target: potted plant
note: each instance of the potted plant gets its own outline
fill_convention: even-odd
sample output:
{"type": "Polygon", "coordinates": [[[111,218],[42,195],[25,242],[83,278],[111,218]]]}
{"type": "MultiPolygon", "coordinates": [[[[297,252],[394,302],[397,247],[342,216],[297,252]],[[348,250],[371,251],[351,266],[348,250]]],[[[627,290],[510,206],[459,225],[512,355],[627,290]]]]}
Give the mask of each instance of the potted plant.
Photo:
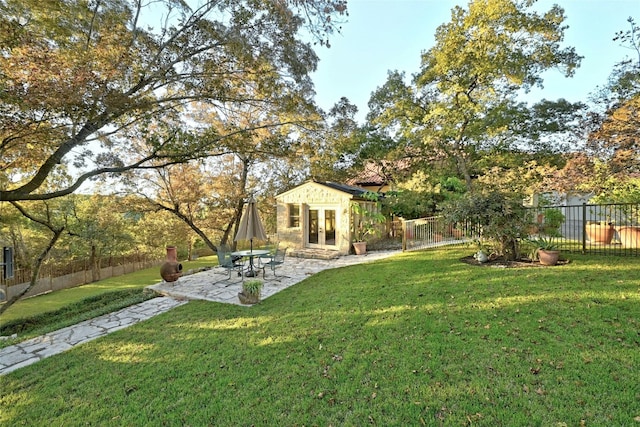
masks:
{"type": "Polygon", "coordinates": [[[537,255],[539,260],[542,265],[552,266],[557,264],[559,257],[560,252],[555,244],[551,238],[538,237],[540,238],[529,240],[537,246],[537,255]]]}
{"type": "Polygon", "coordinates": [[[379,210],[378,199],[378,194],[373,192],[365,192],[362,197],[367,200],[375,203],[361,203],[357,202],[352,205],[352,209],[354,214],[354,222],[353,245],[356,255],[362,255],[366,253],[367,238],[372,237],[380,233],[379,225],[385,222],[386,218],[379,210]],[[370,206],[376,206],[371,210],[370,206]]]}
{"type": "Polygon", "coordinates": [[[254,279],[243,282],[242,291],[238,295],[239,299],[242,304],[254,304],[260,301],[261,293],[263,282],[259,280],[254,279]]]}

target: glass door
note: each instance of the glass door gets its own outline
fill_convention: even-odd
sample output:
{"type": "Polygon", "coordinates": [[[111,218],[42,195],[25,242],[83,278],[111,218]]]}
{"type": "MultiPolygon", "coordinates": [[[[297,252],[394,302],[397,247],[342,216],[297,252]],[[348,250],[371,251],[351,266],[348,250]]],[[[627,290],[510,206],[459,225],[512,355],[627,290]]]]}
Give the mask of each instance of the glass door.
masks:
{"type": "Polygon", "coordinates": [[[330,248],[334,249],[337,244],[336,235],[337,237],[336,228],[337,218],[336,209],[317,207],[310,207],[307,216],[308,220],[307,222],[308,226],[307,241],[308,246],[314,248],[330,248]]]}

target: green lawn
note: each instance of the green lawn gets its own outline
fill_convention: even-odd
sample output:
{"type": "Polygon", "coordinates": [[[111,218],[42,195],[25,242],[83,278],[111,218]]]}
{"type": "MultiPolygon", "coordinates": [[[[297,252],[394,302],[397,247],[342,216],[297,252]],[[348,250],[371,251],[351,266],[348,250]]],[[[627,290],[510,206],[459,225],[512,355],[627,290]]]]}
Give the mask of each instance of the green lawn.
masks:
{"type": "Polygon", "coordinates": [[[321,272],[251,308],[205,302],[191,302],[154,318],[4,376],[0,390],[0,425],[115,425],[268,426],[279,425],[360,426],[480,425],[489,426],[618,426],[640,425],[640,260],[571,255],[572,263],[560,267],[507,269],[470,266],[458,260],[470,250],[443,250],[401,254],[385,261],[321,272]]]}
{"type": "MultiPolygon", "coordinates": [[[[0,341],[0,348],[10,345],[23,340],[74,324],[87,319],[116,310],[156,296],[142,292],[145,287],[162,281],[159,272],[159,266],[120,276],[114,277],[89,284],[50,293],[18,301],[4,313],[0,319],[0,335],[11,335],[15,333],[19,334],[19,340],[0,341]]],[[[216,257],[205,257],[194,261],[182,262],[184,272],[206,266],[217,265],[216,257]]]]}

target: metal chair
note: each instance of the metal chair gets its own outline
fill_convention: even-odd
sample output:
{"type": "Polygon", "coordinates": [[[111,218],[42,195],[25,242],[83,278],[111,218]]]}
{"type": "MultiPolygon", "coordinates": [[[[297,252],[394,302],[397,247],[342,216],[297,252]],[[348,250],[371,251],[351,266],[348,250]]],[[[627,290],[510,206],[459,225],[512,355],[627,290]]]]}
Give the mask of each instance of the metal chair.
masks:
{"type": "Polygon", "coordinates": [[[230,252],[226,251],[223,247],[219,247],[217,253],[219,267],[225,269],[228,273],[228,280],[230,280],[232,271],[237,271],[238,275],[241,276],[241,280],[244,280],[244,276],[242,273],[244,268],[244,264],[233,260],[230,252]]]}
{"type": "MultiPolygon", "coordinates": [[[[274,254],[269,261],[265,262],[262,267],[263,269],[263,280],[265,277],[265,272],[267,267],[270,268],[274,275],[274,277],[279,278],[276,273],[276,269],[280,267],[284,264],[286,255],[288,248],[282,249],[276,249],[274,254]]],[[[287,277],[285,276],[279,276],[282,277],[287,277]]]]}
{"type": "Polygon", "coordinates": [[[279,246],[280,241],[271,244],[267,244],[264,249],[269,250],[269,254],[261,255],[257,257],[258,261],[258,269],[263,268],[265,263],[272,260],[279,246]]]}

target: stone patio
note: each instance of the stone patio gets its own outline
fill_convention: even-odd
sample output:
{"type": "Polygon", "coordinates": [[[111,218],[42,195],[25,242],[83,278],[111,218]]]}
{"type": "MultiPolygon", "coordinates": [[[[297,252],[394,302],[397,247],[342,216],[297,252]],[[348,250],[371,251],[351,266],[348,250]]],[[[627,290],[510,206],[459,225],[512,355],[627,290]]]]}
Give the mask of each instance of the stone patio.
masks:
{"type": "MultiPolygon", "coordinates": [[[[228,274],[225,270],[214,267],[207,270],[191,274],[184,275],[175,282],[163,282],[146,287],[162,295],[178,299],[197,300],[203,300],[241,305],[237,295],[242,289],[242,278],[234,274],[228,279],[228,274]]],[[[310,276],[323,270],[379,260],[401,252],[397,250],[377,251],[358,256],[354,255],[343,256],[333,259],[315,259],[292,257],[287,256],[284,265],[276,269],[277,277],[267,268],[262,293],[263,300],[301,281],[310,276]]],[[[262,280],[262,270],[257,278],[262,280]]],[[[252,278],[244,278],[248,280],[252,278]]]]}

